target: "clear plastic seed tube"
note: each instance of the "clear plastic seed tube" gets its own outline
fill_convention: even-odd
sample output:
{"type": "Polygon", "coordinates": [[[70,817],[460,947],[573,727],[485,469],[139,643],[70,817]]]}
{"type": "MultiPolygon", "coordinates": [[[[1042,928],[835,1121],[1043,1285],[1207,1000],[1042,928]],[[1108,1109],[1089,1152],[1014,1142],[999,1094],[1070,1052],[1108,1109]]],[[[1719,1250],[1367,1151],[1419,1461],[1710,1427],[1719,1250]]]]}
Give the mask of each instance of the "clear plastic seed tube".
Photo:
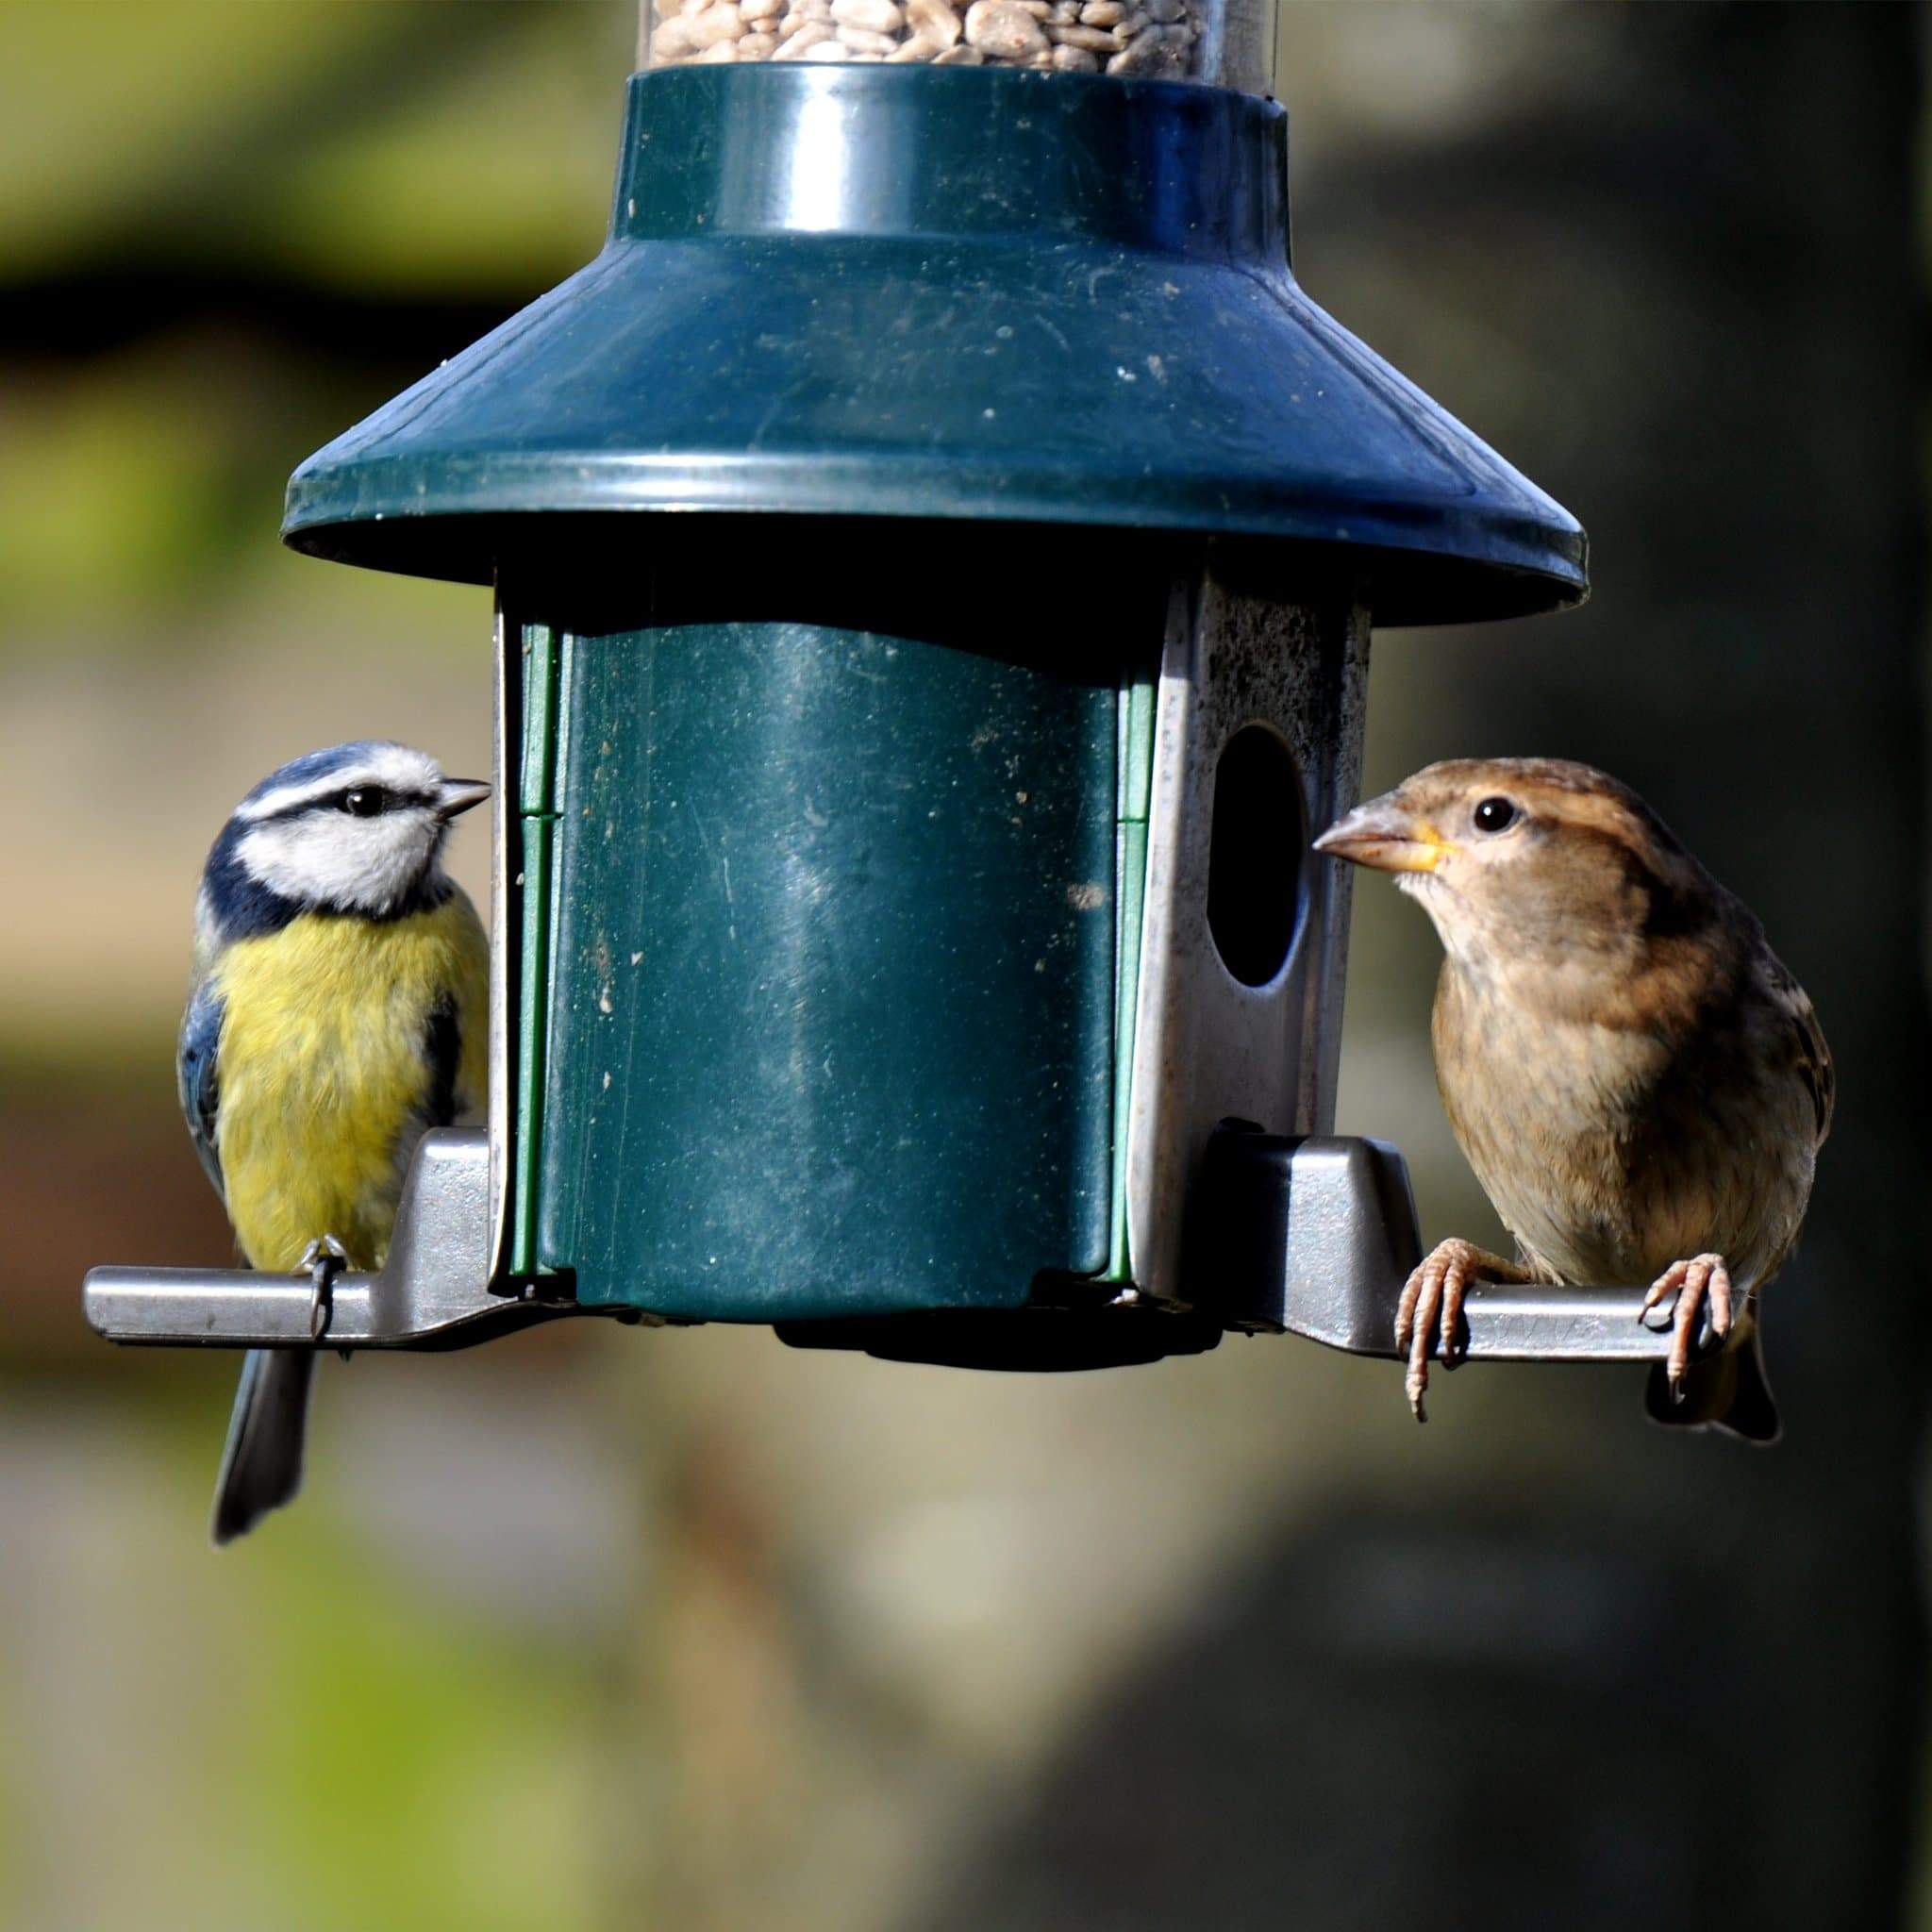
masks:
{"type": "Polygon", "coordinates": [[[1273,88],[1274,0],[641,0],[640,64],[651,68],[745,61],[879,62],[1006,67],[1154,79],[1204,81],[1264,93],[1273,88]]]}

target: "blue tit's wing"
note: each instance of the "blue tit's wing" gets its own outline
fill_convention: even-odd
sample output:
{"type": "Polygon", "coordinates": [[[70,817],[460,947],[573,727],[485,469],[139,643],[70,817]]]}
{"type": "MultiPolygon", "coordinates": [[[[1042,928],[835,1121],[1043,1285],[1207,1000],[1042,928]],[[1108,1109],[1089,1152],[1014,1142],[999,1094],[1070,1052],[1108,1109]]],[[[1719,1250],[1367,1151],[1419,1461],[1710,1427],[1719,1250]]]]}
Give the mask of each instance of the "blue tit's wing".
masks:
{"type": "MultiPolygon", "coordinates": [[[[289,1501],[299,1487],[313,1357],[307,1350],[252,1351],[245,1356],[217,1482],[211,1535],[218,1545],[245,1533],[264,1513],[289,1501]]],[[[177,1076],[181,1108],[197,1153],[218,1192],[225,1194],[217,1140],[219,1044],[224,1010],[223,1003],[205,980],[191,996],[178,1038],[177,1076]]]]}
{"type": "Polygon", "coordinates": [[[193,991],[183,1017],[177,1047],[177,1081],[181,1108],[198,1156],[218,1193],[225,1195],[216,1131],[219,1102],[218,1050],[225,1006],[206,979],[193,991]]]}

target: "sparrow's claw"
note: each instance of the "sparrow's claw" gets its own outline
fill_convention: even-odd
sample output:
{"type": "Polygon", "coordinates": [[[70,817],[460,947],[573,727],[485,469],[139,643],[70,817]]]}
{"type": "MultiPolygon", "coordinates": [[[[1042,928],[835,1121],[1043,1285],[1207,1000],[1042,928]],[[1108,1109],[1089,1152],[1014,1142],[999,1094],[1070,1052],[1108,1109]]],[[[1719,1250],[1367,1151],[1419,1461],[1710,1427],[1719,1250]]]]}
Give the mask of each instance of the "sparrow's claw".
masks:
{"type": "Polygon", "coordinates": [[[1650,1326],[1662,1326],[1649,1320],[1651,1312],[1675,1301],[1669,1317],[1673,1339],[1665,1368],[1674,1401],[1683,1400],[1683,1385],[1699,1331],[1701,1312],[1708,1295],[1710,1334],[1720,1341],[1729,1333],[1733,1319],[1733,1287],[1723,1256],[1706,1254],[1672,1264],[1648,1290],[1639,1316],[1650,1326]]]}
{"type": "Polygon", "coordinates": [[[1395,1327],[1396,1347],[1407,1354],[1406,1391],[1417,1422],[1426,1422],[1424,1399],[1428,1378],[1428,1358],[1432,1347],[1438,1347],[1443,1367],[1452,1369],[1462,1360],[1468,1342],[1462,1309],[1469,1284],[1478,1279],[1519,1279],[1522,1270],[1463,1240],[1452,1238],[1440,1243],[1408,1276],[1399,1300],[1395,1327]]]}

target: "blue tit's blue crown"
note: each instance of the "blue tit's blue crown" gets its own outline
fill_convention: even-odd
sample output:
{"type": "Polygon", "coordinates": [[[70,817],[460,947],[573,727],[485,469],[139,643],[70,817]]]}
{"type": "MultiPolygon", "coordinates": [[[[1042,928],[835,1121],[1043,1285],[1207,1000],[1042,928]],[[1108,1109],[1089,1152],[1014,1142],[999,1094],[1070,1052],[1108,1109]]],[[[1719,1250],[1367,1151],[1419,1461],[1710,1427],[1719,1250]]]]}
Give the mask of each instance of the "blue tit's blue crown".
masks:
{"type": "Polygon", "coordinates": [[[238,817],[273,793],[284,790],[308,789],[311,785],[365,764],[375,754],[403,749],[390,741],[369,740],[350,741],[302,755],[272,772],[244,795],[237,808],[238,817]]]}

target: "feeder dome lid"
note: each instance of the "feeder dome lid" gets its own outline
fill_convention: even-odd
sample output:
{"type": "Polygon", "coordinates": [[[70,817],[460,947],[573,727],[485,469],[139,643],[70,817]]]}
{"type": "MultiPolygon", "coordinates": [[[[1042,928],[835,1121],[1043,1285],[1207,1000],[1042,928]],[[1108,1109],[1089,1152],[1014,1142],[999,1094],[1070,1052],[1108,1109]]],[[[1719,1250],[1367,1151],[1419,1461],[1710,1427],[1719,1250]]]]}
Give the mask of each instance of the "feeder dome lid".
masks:
{"type": "Polygon", "coordinates": [[[1451,623],[1562,608],[1587,594],[1586,538],[1574,518],[1307,298],[1289,268],[1286,114],[1274,102],[1206,86],[987,68],[793,63],[690,66],[633,77],[608,242],[587,267],[303,463],[289,484],[285,541],[318,557],[478,583],[561,534],[554,521],[670,511],[984,520],[1239,538],[1343,552],[1379,623],[1451,623]]]}

